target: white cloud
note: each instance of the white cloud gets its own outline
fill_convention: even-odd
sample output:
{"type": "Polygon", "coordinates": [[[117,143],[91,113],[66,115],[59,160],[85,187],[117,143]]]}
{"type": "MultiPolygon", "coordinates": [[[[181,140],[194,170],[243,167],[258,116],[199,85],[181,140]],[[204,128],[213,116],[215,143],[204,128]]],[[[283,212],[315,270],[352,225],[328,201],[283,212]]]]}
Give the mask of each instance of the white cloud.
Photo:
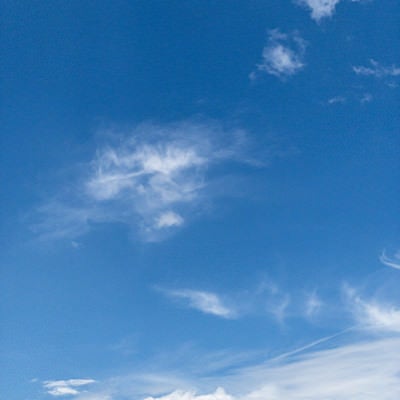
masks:
{"type": "MultiPolygon", "coordinates": [[[[196,376],[186,376],[186,378],[175,378],[169,374],[152,376],[153,387],[140,383],[141,375],[122,378],[113,378],[104,384],[112,393],[108,398],[112,400],[123,398],[134,398],[150,400],[280,400],[284,399],[297,400],[398,400],[400,396],[400,367],[398,357],[400,350],[400,339],[396,337],[377,340],[367,340],[362,342],[337,346],[328,349],[312,351],[301,354],[293,352],[289,356],[267,361],[250,366],[237,368],[224,375],[207,376],[201,373],[196,376]],[[142,395],[145,387],[149,389],[149,394],[142,395]]],[[[78,400],[95,399],[98,397],[78,396],[78,400]]],[[[148,376],[141,377],[148,382],[148,376]]],[[[100,391],[99,398],[103,398],[100,391]]],[[[184,365],[181,371],[185,371],[184,365]]]]}
{"type": "MultiPolygon", "coordinates": [[[[336,6],[343,0],[293,0],[298,4],[306,7],[311,10],[311,18],[318,22],[324,18],[328,18],[332,16],[335,12],[336,6]]],[[[365,0],[351,0],[351,2],[356,2],[361,3],[365,0]]]]}
{"type": "Polygon", "coordinates": [[[169,227],[178,226],[182,225],[184,222],[183,218],[178,214],[175,213],[171,211],[168,211],[162,214],[157,218],[156,225],[159,228],[169,227]]]}
{"type": "MultiPolygon", "coordinates": [[[[210,197],[215,196],[211,188],[213,181],[209,177],[217,165],[235,162],[251,164],[256,162],[246,155],[248,145],[246,133],[240,129],[227,131],[217,124],[202,122],[181,122],[166,125],[142,124],[123,134],[109,135],[108,144],[97,149],[95,158],[85,165],[75,183],[71,180],[61,193],[38,209],[39,222],[33,224],[32,229],[42,238],[68,238],[73,239],[88,232],[95,223],[115,222],[127,224],[137,230],[142,238],[147,241],[156,241],[164,238],[173,228],[177,228],[188,222],[193,214],[197,214],[210,197]]],[[[213,179],[220,179],[221,175],[213,174],[213,179]]]]}
{"type": "Polygon", "coordinates": [[[400,333],[400,308],[392,304],[384,304],[374,299],[369,301],[364,300],[357,292],[354,288],[345,287],[345,292],[350,302],[350,307],[355,319],[359,325],[360,328],[375,332],[390,333],[400,333]]]}
{"type": "Polygon", "coordinates": [[[357,75],[372,76],[377,78],[392,77],[400,76],[400,67],[394,65],[388,66],[384,66],[372,59],[370,61],[370,66],[366,67],[367,66],[353,66],[353,70],[357,75]]]}
{"type": "Polygon", "coordinates": [[[223,303],[219,296],[214,293],[209,292],[185,289],[180,290],[163,291],[170,297],[183,299],[188,301],[188,306],[195,309],[207,314],[211,314],[219,317],[226,318],[232,318],[236,316],[236,312],[232,309],[225,305],[223,303]]]}
{"type": "Polygon", "coordinates": [[[311,18],[319,22],[323,18],[330,17],[334,14],[336,6],[341,0],[297,0],[298,3],[307,7],[311,10],[311,18]]]}
{"type": "MultiPolygon", "coordinates": [[[[210,394],[204,395],[198,395],[194,392],[189,392],[179,391],[179,390],[165,396],[159,397],[158,396],[157,400],[233,400],[233,397],[227,394],[223,388],[217,388],[215,392],[210,394]]],[[[149,397],[144,400],[155,400],[155,397],[149,397]]]]}
{"type": "Polygon", "coordinates": [[[385,251],[384,250],[379,258],[380,261],[385,265],[395,269],[400,269],[400,251],[396,252],[394,256],[392,257],[387,256],[385,251]]]}
{"type": "Polygon", "coordinates": [[[306,42],[296,33],[290,35],[282,33],[276,29],[270,31],[268,41],[262,52],[262,63],[257,65],[257,70],[250,74],[250,79],[255,79],[259,73],[267,73],[282,78],[294,75],[300,71],[305,65],[303,60],[306,46],[306,42]]]}
{"type": "MultiPolygon", "coordinates": [[[[350,399],[355,400],[394,400],[399,398],[400,392],[399,366],[397,356],[391,353],[400,351],[400,341],[396,339],[343,346],[328,350],[313,352],[285,364],[277,366],[263,366],[242,372],[241,379],[250,381],[255,379],[257,388],[245,394],[242,398],[246,400],[279,400],[283,399],[298,400],[319,400],[323,399],[346,400],[350,399]]],[[[246,386],[245,382],[241,384],[246,386]]]]}
{"type": "Polygon", "coordinates": [[[43,382],[43,386],[47,391],[47,393],[53,396],[77,395],[81,392],[77,388],[91,384],[97,382],[92,379],[70,379],[68,380],[49,380],[43,382]]]}

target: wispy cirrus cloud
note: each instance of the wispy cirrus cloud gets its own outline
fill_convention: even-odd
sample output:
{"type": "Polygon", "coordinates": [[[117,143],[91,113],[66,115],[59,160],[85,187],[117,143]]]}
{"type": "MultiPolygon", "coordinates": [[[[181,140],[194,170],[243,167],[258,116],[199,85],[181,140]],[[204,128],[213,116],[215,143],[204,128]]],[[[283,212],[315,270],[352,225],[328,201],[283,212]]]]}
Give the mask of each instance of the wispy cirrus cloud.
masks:
{"type": "MultiPolygon", "coordinates": [[[[295,400],[319,400],[324,399],[347,400],[397,400],[400,395],[400,369],[398,361],[398,355],[400,351],[400,337],[393,337],[376,340],[364,340],[346,344],[329,346],[329,348],[312,350],[324,342],[323,338],[282,356],[250,365],[229,369],[228,374],[209,375],[199,372],[195,375],[188,374],[186,366],[174,373],[136,374],[124,377],[115,377],[103,382],[103,386],[90,393],[75,396],[78,400],[101,399],[116,400],[120,398],[141,398],[149,400],[278,400],[286,399],[295,400]]],[[[328,339],[334,340],[335,335],[331,335],[328,339]]]]}
{"type": "Polygon", "coordinates": [[[305,64],[304,60],[305,50],[307,44],[305,40],[301,38],[299,34],[295,32],[290,34],[285,34],[276,29],[269,31],[269,34],[267,44],[263,49],[262,54],[262,62],[256,66],[256,70],[250,74],[250,79],[254,80],[261,74],[267,73],[280,78],[284,78],[294,75],[304,68],[305,64]]]}
{"type": "Polygon", "coordinates": [[[43,238],[73,238],[86,233],[97,223],[116,222],[126,224],[137,230],[142,238],[147,241],[160,240],[173,230],[186,224],[190,220],[194,210],[199,211],[206,200],[215,195],[210,188],[210,174],[216,167],[234,162],[262,165],[247,154],[248,136],[243,130],[225,130],[216,123],[185,121],[178,123],[159,125],[149,123],[136,126],[126,132],[109,136],[108,143],[98,147],[92,160],[84,165],[74,182],[66,184],[64,190],[38,208],[36,216],[37,221],[32,225],[33,231],[43,238]]]}
{"type": "Polygon", "coordinates": [[[287,322],[294,318],[297,319],[301,318],[312,323],[314,319],[318,317],[321,310],[324,304],[317,294],[316,290],[308,292],[287,291],[278,286],[276,283],[269,279],[263,281],[256,286],[246,290],[219,294],[207,291],[188,289],[168,289],[156,285],[153,288],[163,294],[170,299],[177,300],[184,305],[202,312],[208,314],[230,319],[248,316],[259,318],[268,318],[282,327],[287,322]]]}
{"type": "Polygon", "coordinates": [[[385,249],[380,256],[379,259],[381,263],[392,268],[400,270],[400,251],[398,251],[391,257],[387,255],[385,249]]]}
{"type": "MultiPolygon", "coordinates": [[[[219,394],[242,400],[280,400],[284,399],[299,400],[316,400],[325,399],[346,400],[350,398],[356,400],[378,399],[383,400],[396,400],[400,394],[400,382],[398,360],[394,352],[400,351],[400,339],[386,339],[382,340],[341,346],[332,349],[310,352],[304,355],[286,359],[278,363],[266,363],[238,370],[231,376],[214,379],[213,383],[225,388],[226,392],[221,390],[219,394]]],[[[164,400],[176,400],[197,399],[192,392],[179,392],[175,391],[168,397],[160,397],[164,400]]],[[[217,392],[209,392],[207,399],[218,399],[217,392]]]]}
{"type": "Polygon", "coordinates": [[[56,397],[61,396],[79,395],[81,392],[80,388],[91,384],[97,382],[92,379],[69,379],[67,380],[49,380],[43,382],[43,386],[49,395],[56,396],[56,397]]]}
{"type": "Polygon", "coordinates": [[[350,308],[359,329],[367,330],[372,332],[385,333],[400,333],[400,309],[396,304],[380,301],[374,298],[371,300],[366,300],[353,288],[345,285],[345,293],[349,301],[350,308]]]}
{"type": "Polygon", "coordinates": [[[195,309],[203,313],[208,314],[227,319],[235,318],[237,315],[236,311],[233,307],[227,306],[217,294],[211,292],[187,289],[173,290],[168,290],[162,289],[161,291],[170,298],[180,299],[184,301],[188,307],[195,309]]]}
{"type": "Polygon", "coordinates": [[[400,67],[394,64],[387,66],[381,64],[377,61],[373,59],[369,59],[370,65],[368,66],[353,66],[352,68],[354,72],[358,75],[371,76],[376,78],[395,77],[400,76],[400,67]]]}

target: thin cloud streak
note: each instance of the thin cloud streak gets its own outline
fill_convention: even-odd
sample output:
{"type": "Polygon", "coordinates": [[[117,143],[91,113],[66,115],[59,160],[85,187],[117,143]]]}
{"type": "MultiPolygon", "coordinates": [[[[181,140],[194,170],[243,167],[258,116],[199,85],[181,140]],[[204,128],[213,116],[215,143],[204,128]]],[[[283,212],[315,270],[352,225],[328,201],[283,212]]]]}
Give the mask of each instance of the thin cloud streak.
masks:
{"type": "Polygon", "coordinates": [[[366,67],[367,66],[352,66],[353,70],[357,75],[372,76],[378,78],[391,77],[395,77],[400,76],[400,67],[395,65],[387,66],[382,65],[374,59],[370,59],[370,66],[366,67]]]}
{"type": "Polygon", "coordinates": [[[43,386],[46,390],[48,394],[56,397],[63,396],[77,395],[80,394],[80,390],[76,389],[78,388],[89,385],[96,382],[95,380],[91,379],[70,379],[68,380],[49,380],[43,382],[43,386]]]}
{"type": "Polygon", "coordinates": [[[389,257],[387,256],[385,251],[384,250],[379,258],[380,262],[385,265],[395,269],[399,269],[400,271],[400,252],[398,252],[393,256],[395,257],[389,257]]]}
{"type": "Polygon", "coordinates": [[[172,298],[181,299],[187,301],[187,306],[202,312],[206,314],[210,314],[219,317],[229,319],[234,318],[238,315],[235,310],[225,305],[218,295],[210,292],[186,289],[182,289],[180,290],[162,290],[166,295],[172,298]]]}

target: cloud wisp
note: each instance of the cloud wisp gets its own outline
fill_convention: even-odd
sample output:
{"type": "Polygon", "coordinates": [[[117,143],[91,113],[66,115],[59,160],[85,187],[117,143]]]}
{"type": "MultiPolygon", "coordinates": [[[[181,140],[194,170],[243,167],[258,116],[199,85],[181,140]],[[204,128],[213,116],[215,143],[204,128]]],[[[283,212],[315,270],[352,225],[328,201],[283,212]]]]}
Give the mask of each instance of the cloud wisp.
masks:
{"type": "MultiPolygon", "coordinates": [[[[309,350],[327,342],[323,339],[315,341],[308,346],[304,346],[283,356],[248,366],[237,367],[226,374],[209,376],[202,373],[192,376],[188,373],[161,373],[131,375],[127,377],[116,377],[104,382],[102,388],[97,392],[75,396],[78,400],[101,399],[115,400],[121,398],[140,398],[148,400],[277,400],[285,399],[298,400],[319,400],[324,399],[347,400],[397,400],[400,395],[400,370],[398,359],[400,348],[400,337],[394,337],[330,346],[324,349],[309,350]]],[[[333,335],[326,340],[333,340],[338,335],[333,335]]]]}
{"type": "Polygon", "coordinates": [[[43,382],[43,386],[49,395],[56,396],[56,397],[63,396],[77,395],[81,393],[80,388],[91,384],[97,382],[92,379],[70,379],[68,380],[49,380],[43,382]]]}
{"type": "Polygon", "coordinates": [[[383,251],[379,258],[380,262],[383,264],[392,268],[400,270],[400,251],[396,252],[394,256],[392,257],[387,256],[386,251],[383,251]]]}
{"type": "Polygon", "coordinates": [[[209,177],[215,170],[222,171],[216,167],[235,162],[251,164],[257,163],[246,155],[247,139],[246,133],[240,129],[227,131],[217,124],[203,122],[199,123],[187,121],[168,125],[141,124],[122,134],[109,135],[109,140],[107,144],[98,148],[95,156],[82,170],[79,177],[60,194],[38,208],[39,221],[31,227],[41,238],[73,238],[88,232],[95,223],[116,222],[126,224],[138,231],[141,237],[147,241],[155,241],[163,239],[173,230],[186,224],[214,194],[210,189],[212,181],[209,177]]]}
{"type": "Polygon", "coordinates": [[[386,66],[382,65],[374,59],[370,59],[370,66],[353,66],[352,69],[357,75],[370,76],[377,78],[394,77],[400,76],[400,67],[394,65],[386,66]]]}
{"type": "Polygon", "coordinates": [[[206,314],[210,314],[219,317],[227,319],[232,319],[237,317],[237,312],[232,307],[228,307],[217,294],[211,292],[195,290],[185,289],[181,289],[179,290],[162,290],[168,297],[176,299],[180,299],[184,301],[188,307],[192,308],[206,314]]]}
{"type": "Polygon", "coordinates": [[[346,286],[344,290],[349,302],[350,309],[353,315],[355,320],[358,324],[358,329],[379,333],[396,334],[400,333],[400,308],[393,304],[384,303],[374,299],[368,301],[362,298],[354,288],[346,286]]]}
{"type": "Polygon", "coordinates": [[[323,302],[322,301],[315,290],[310,293],[307,296],[305,307],[305,314],[308,318],[312,318],[319,314],[320,311],[323,306],[323,302]]]}
{"type": "Polygon", "coordinates": [[[267,44],[263,49],[262,54],[262,62],[256,66],[256,70],[250,74],[250,79],[252,80],[256,79],[259,75],[266,73],[281,78],[286,78],[296,74],[305,67],[304,57],[306,46],[306,41],[300,37],[298,33],[286,34],[281,32],[277,29],[269,31],[269,34],[267,44]]]}
{"type": "Polygon", "coordinates": [[[342,96],[336,96],[331,98],[326,102],[330,105],[337,104],[344,104],[346,101],[347,100],[346,97],[342,96]]]}

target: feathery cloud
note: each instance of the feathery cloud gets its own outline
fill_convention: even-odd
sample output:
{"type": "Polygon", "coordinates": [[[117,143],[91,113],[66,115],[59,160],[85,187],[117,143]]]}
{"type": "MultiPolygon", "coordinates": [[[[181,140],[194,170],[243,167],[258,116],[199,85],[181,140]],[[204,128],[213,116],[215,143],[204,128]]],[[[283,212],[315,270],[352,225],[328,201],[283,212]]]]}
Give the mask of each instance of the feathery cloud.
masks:
{"type": "Polygon", "coordinates": [[[38,209],[39,221],[31,227],[41,238],[74,238],[87,232],[97,223],[117,222],[127,224],[137,230],[142,238],[147,241],[156,241],[164,238],[170,231],[183,225],[190,219],[193,210],[200,210],[205,200],[215,195],[210,190],[210,173],[216,166],[236,162],[250,164],[257,163],[246,155],[247,139],[246,133],[240,129],[228,131],[216,124],[203,122],[199,123],[186,121],[167,125],[142,124],[121,135],[116,135],[107,145],[99,147],[94,158],[84,168],[71,189],[71,183],[57,196],[38,209]]]}
{"type": "Polygon", "coordinates": [[[80,394],[80,390],[76,389],[85,386],[97,382],[92,379],[70,379],[68,380],[52,380],[44,381],[43,386],[47,391],[47,393],[53,396],[57,396],[76,395],[80,394]]]}
{"type": "Polygon", "coordinates": [[[400,308],[392,304],[385,304],[374,299],[370,301],[366,301],[359,295],[355,289],[347,286],[345,288],[345,292],[350,302],[350,307],[355,319],[359,325],[360,328],[374,332],[387,333],[400,333],[400,308]]]}
{"type": "Polygon", "coordinates": [[[187,305],[192,308],[202,312],[206,314],[211,314],[220,317],[229,319],[236,317],[236,312],[231,308],[225,305],[217,294],[209,292],[186,289],[179,290],[162,290],[167,296],[174,298],[186,300],[188,302],[187,305]]]}
{"type": "MultiPolygon", "coordinates": [[[[104,383],[103,392],[99,392],[99,397],[82,395],[77,396],[78,400],[104,398],[104,392],[112,393],[106,399],[115,400],[122,398],[144,398],[148,400],[278,400],[286,399],[295,400],[319,400],[324,399],[347,400],[397,400],[400,396],[400,369],[398,361],[398,355],[400,351],[400,339],[396,337],[335,346],[327,349],[303,352],[294,351],[283,357],[247,366],[237,367],[226,374],[209,376],[200,373],[196,376],[185,373],[178,378],[170,374],[148,375],[135,375],[124,378],[113,378],[104,383]],[[152,382],[153,387],[141,381],[152,382]],[[144,389],[149,390],[148,394],[143,395],[144,389]]],[[[322,341],[316,341],[310,345],[317,345],[322,341]]],[[[311,349],[307,345],[303,349],[311,349]]],[[[182,371],[187,370],[182,366],[182,371]]]]}
{"type": "Polygon", "coordinates": [[[357,75],[372,76],[377,78],[392,77],[400,76],[400,67],[394,65],[386,66],[382,65],[374,59],[370,59],[370,66],[366,67],[367,66],[352,66],[353,70],[357,75]]]}
{"type": "Polygon", "coordinates": [[[250,74],[250,79],[256,79],[260,73],[267,73],[282,78],[291,76],[297,73],[304,68],[304,57],[306,46],[306,42],[297,33],[289,34],[282,33],[277,29],[269,31],[268,41],[262,52],[262,62],[257,65],[257,69],[250,74]]]}
{"type": "Polygon", "coordinates": [[[396,252],[394,256],[392,257],[387,256],[385,250],[384,250],[379,258],[380,262],[385,265],[395,269],[400,269],[400,251],[396,252]]]}

